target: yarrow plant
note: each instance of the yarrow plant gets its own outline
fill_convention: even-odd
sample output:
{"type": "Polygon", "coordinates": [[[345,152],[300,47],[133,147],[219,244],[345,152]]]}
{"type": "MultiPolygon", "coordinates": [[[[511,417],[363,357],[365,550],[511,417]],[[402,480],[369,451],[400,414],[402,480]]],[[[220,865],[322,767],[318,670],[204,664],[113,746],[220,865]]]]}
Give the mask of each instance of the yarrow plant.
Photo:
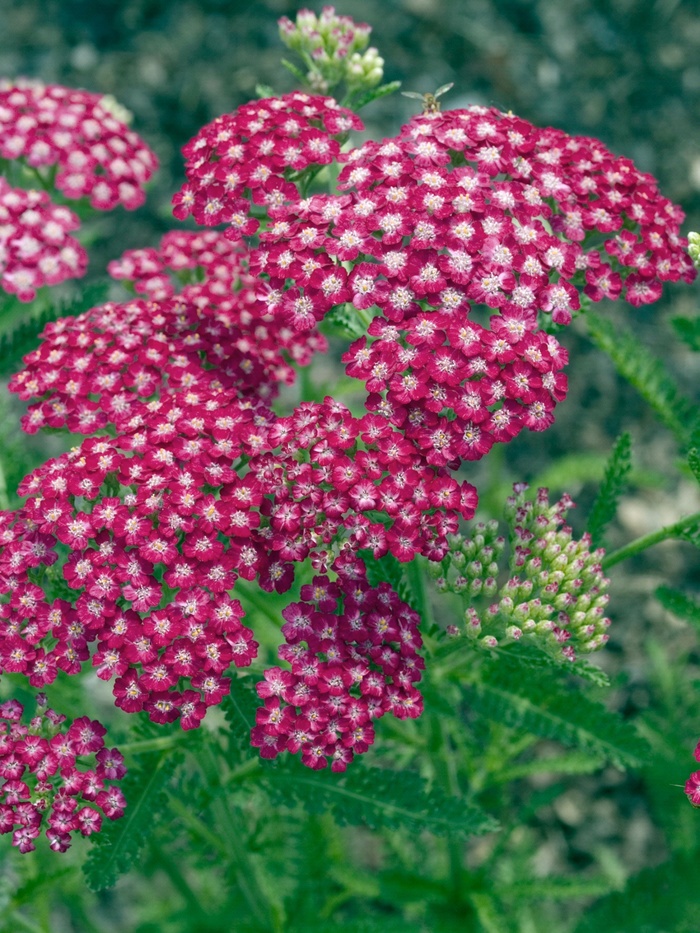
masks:
{"type": "MultiPolygon", "coordinates": [[[[303,89],[252,101],[209,122],[184,148],[186,182],[173,198],[173,215],[207,229],[172,229],[155,245],[128,250],[109,264],[114,300],[48,324],[8,386],[29,404],[21,425],[28,434],[47,428],[83,435],[70,450],[38,466],[19,485],[22,506],[0,513],[0,671],[39,691],[89,670],[110,685],[116,708],[189,732],[251,678],[258,684],[249,740],[264,761],[299,754],[303,766],[342,774],[371,749],[382,718],[417,719],[426,705],[419,688],[424,672],[456,657],[466,671],[522,663],[595,677],[580,656],[603,648],[608,638],[606,556],[597,532],[613,517],[622,463],[613,460],[594,529],[576,536],[564,521],[573,501],[518,483],[505,504],[505,528],[493,517],[471,525],[480,504],[472,465],[525,432],[545,432],[567,394],[565,327],[603,299],[624,300],[635,308],[658,301],[665,283],[694,280],[699,238],[681,236],[682,210],[660,194],[653,178],[594,139],[572,136],[481,105],[442,111],[434,94],[394,137],[352,145],[349,134],[364,129],[356,109],[396,88],[381,83],[384,62],[368,44],[370,29],[326,8],[279,21],[283,40],[304,62],[303,89]],[[322,357],[344,365],[346,395],[321,391],[305,373],[297,402],[287,387],[322,357]],[[327,95],[344,84],[343,101],[327,95]],[[431,620],[431,601],[445,608],[431,620]],[[508,543],[509,566],[498,563],[508,543]]],[[[31,81],[0,83],[0,286],[23,301],[87,268],[77,217],[63,201],[85,198],[95,210],[138,207],[158,162],[116,104],[97,95],[31,81]]],[[[44,822],[51,849],[66,851],[72,832],[90,835],[124,811],[122,756],[103,747],[104,727],[85,714],[64,731],[51,709],[21,726],[21,704],[10,698],[0,708],[0,822],[21,852],[30,852],[44,822]],[[77,759],[96,752],[94,770],[79,770],[77,759]]],[[[700,803],[697,772],[685,788],[693,804],[700,803]]]]}

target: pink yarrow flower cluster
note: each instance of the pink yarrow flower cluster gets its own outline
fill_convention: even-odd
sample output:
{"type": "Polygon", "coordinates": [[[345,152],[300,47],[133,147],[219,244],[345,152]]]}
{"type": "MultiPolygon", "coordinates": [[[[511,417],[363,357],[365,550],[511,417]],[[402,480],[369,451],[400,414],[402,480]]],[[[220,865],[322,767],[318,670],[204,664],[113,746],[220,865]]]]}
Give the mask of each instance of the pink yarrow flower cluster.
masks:
{"type": "MultiPolygon", "coordinates": [[[[248,303],[245,291],[234,293],[227,311],[207,304],[200,307],[179,297],[158,302],[135,300],[124,304],[108,303],[76,317],[47,324],[40,347],[25,357],[26,368],[11,379],[10,389],[26,400],[39,398],[22,418],[23,429],[31,434],[43,427],[67,427],[72,431],[88,435],[111,424],[119,431],[134,431],[141,425],[140,419],[157,416],[162,400],[178,397],[184,405],[205,405],[223,391],[254,405],[277,394],[279,382],[292,377],[289,363],[279,350],[287,335],[277,333],[273,325],[263,340],[263,323],[248,315],[248,303]]],[[[288,345],[301,349],[290,334],[288,345]]],[[[315,345],[305,346],[309,357],[315,345]]],[[[300,358],[308,363],[308,357],[299,352],[300,358]]]]}
{"type": "Polygon", "coordinates": [[[344,772],[355,755],[365,753],[374,741],[374,722],[389,712],[398,718],[416,718],[422,713],[422,698],[415,685],[420,680],[424,662],[420,655],[419,617],[385,582],[374,588],[368,584],[364,563],[346,550],[331,566],[338,578],[333,582],[325,573],[301,588],[301,602],[293,603],[282,613],[286,621],[281,630],[285,639],[278,656],[291,664],[291,671],[277,667],[266,670],[256,690],[265,704],[258,709],[251,743],[261,749],[262,758],[274,758],[281,752],[301,753],[302,763],[315,770],[331,766],[331,771],[344,772]]]}
{"type": "Polygon", "coordinates": [[[0,157],[11,160],[22,159],[31,167],[41,170],[56,166],[54,185],[66,198],[88,198],[92,207],[98,210],[109,210],[120,204],[128,209],[138,208],[145,199],[144,186],[159,166],[156,156],[137,134],[111,113],[109,102],[101,95],[30,80],[20,80],[14,83],[7,81],[0,83],[0,157]]]}
{"type": "MultiPolygon", "coordinates": [[[[700,807],[700,771],[696,771],[691,774],[685,784],[684,790],[691,804],[695,807],[700,807]]],[[[693,753],[696,760],[700,763],[700,742],[698,742],[693,753]]]]}
{"type": "Polygon", "coordinates": [[[13,188],[0,176],[0,286],[6,292],[17,295],[20,301],[26,302],[34,300],[37,289],[44,285],[54,285],[69,278],[81,277],[85,272],[87,264],[87,253],[70,232],[78,228],[80,223],[76,215],[67,208],[53,204],[45,192],[13,188]]]}
{"type": "Polygon", "coordinates": [[[0,705],[0,834],[12,833],[12,844],[23,853],[32,852],[43,827],[52,850],[64,852],[70,847],[72,833],[87,836],[100,831],[103,815],[112,821],[121,818],[127,803],[118,783],[126,773],[122,755],[115,749],[106,749],[104,742],[105,728],[97,721],[82,717],[65,726],[66,717],[46,708],[27,725],[22,724],[23,706],[14,699],[0,705]]]}
{"type": "Polygon", "coordinates": [[[241,106],[235,113],[221,116],[203,128],[184,148],[187,183],[173,199],[174,214],[179,220],[192,215],[197,222],[209,226],[227,223],[226,236],[234,241],[257,232],[260,223],[252,213],[253,204],[269,209],[299,200],[300,195],[295,181],[307,169],[317,169],[336,160],[340,153],[340,140],[352,129],[362,129],[363,125],[357,116],[330,98],[296,92],[277,98],[264,99],[241,106]]]}
{"type": "MultiPolygon", "coordinates": [[[[203,311],[218,309],[218,319],[229,331],[220,339],[223,346],[237,349],[261,362],[273,383],[292,383],[296,376],[291,363],[302,366],[308,365],[315,353],[326,351],[328,346],[324,337],[316,331],[300,333],[288,326],[254,298],[255,279],[248,270],[249,254],[241,242],[234,243],[217,231],[173,231],[164,235],[158,250],[152,248],[127,251],[121,258],[109,264],[109,274],[116,279],[133,281],[135,290],[154,300],[163,300],[177,293],[203,311]]],[[[247,375],[262,381],[256,365],[247,375]]],[[[242,361],[241,365],[250,367],[251,363],[242,361]]]]}

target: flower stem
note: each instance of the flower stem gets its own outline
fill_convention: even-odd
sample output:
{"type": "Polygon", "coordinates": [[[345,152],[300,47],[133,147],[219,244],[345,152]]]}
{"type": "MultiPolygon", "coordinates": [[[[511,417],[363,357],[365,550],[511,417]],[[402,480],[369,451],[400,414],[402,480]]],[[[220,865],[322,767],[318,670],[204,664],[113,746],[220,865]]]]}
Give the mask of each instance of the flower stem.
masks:
{"type": "Polygon", "coordinates": [[[678,536],[694,524],[700,523],[700,512],[696,512],[681,519],[677,522],[638,538],[623,547],[608,554],[602,561],[602,566],[606,570],[610,567],[637,554],[658,543],[678,536]]]}

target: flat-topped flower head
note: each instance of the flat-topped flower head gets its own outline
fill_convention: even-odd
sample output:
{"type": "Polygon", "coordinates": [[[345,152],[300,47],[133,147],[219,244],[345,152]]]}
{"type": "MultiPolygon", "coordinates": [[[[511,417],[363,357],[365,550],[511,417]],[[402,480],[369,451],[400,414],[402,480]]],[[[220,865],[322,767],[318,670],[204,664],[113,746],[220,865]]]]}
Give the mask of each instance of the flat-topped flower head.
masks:
{"type": "Polygon", "coordinates": [[[300,753],[302,763],[315,771],[329,766],[336,772],[344,772],[355,755],[365,753],[375,740],[374,723],[388,712],[401,719],[418,717],[422,711],[422,698],[417,689],[425,664],[420,654],[419,616],[385,583],[370,587],[363,562],[346,550],[332,563],[337,582],[324,575],[315,577],[312,584],[301,589],[301,600],[283,610],[285,643],[279,648],[279,657],[291,664],[291,671],[276,667],[266,670],[257,690],[265,705],[258,709],[251,739],[263,758],[272,759],[282,752],[300,753]]]}
{"type": "Polygon", "coordinates": [[[67,198],[88,198],[92,207],[99,210],[109,210],[120,204],[130,210],[139,207],[145,200],[144,186],[158,168],[157,158],[143,140],[116,115],[113,101],[89,92],[25,79],[0,82],[0,156],[5,159],[21,159],[40,172],[49,167],[58,167],[53,184],[67,198]]]}
{"type": "Polygon", "coordinates": [[[206,226],[227,225],[226,235],[233,241],[253,235],[260,225],[252,215],[252,204],[263,205],[273,214],[284,205],[298,201],[301,197],[294,181],[305,169],[329,164],[340,156],[340,140],[352,129],[362,129],[363,125],[357,116],[328,97],[296,92],[277,98],[268,98],[246,104],[233,113],[222,115],[206,126],[184,147],[187,183],[173,199],[174,214],[179,220],[192,215],[197,222],[206,226]]]}
{"type": "Polygon", "coordinates": [[[32,301],[40,287],[56,285],[66,279],[83,277],[87,266],[87,255],[83,247],[70,233],[80,226],[79,218],[65,207],[54,204],[46,192],[13,188],[0,176],[0,288],[24,302],[32,301]]]}

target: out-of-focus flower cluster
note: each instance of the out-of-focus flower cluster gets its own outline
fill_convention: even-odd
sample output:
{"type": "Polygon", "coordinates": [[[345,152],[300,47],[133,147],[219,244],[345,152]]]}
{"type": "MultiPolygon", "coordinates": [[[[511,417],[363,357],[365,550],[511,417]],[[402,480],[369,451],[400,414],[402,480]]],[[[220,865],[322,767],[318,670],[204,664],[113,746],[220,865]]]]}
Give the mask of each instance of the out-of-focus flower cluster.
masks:
{"type": "Polygon", "coordinates": [[[291,671],[277,667],[266,670],[257,690],[265,705],[258,709],[252,736],[253,745],[261,748],[262,758],[275,758],[281,751],[300,752],[302,763],[314,769],[326,768],[330,760],[332,771],[344,771],[355,755],[365,752],[374,741],[373,722],[389,711],[398,718],[416,718],[422,713],[422,699],[415,685],[420,680],[424,662],[418,651],[422,643],[419,631],[420,617],[384,582],[374,589],[367,581],[364,563],[347,551],[334,561],[332,568],[338,578],[333,583],[327,575],[314,576],[312,583],[301,587],[301,600],[284,610],[283,641],[278,656],[291,664],[291,671]]]}
{"type": "Polygon", "coordinates": [[[54,167],[53,185],[67,198],[89,198],[91,206],[98,210],[109,210],[120,204],[129,209],[136,209],[145,199],[143,187],[158,167],[157,158],[139,136],[113,115],[110,103],[104,106],[101,95],[30,80],[21,80],[16,82],[3,81],[0,85],[0,157],[9,160],[22,159],[26,164],[43,172],[54,167]]]}
{"type": "Polygon", "coordinates": [[[69,232],[79,227],[80,221],[72,211],[52,203],[47,193],[12,187],[0,176],[0,288],[26,302],[34,299],[37,289],[44,285],[54,285],[66,279],[83,276],[87,265],[87,253],[69,232]]]}
{"type": "Polygon", "coordinates": [[[301,56],[307,68],[306,80],[315,93],[326,93],[344,81],[350,91],[375,87],[382,80],[384,60],[380,57],[376,48],[367,48],[372,27],[363,23],[355,23],[350,17],[337,15],[333,6],[324,6],[320,16],[307,9],[300,10],[294,23],[286,16],[279,20],[280,36],[285,45],[301,56]]]}
{"type": "Polygon", "coordinates": [[[539,489],[533,502],[526,497],[527,484],[516,484],[513,496],[508,499],[505,513],[509,528],[510,557],[509,564],[510,577],[501,587],[497,586],[498,562],[506,543],[499,534],[496,521],[476,525],[474,537],[454,536],[450,541],[450,551],[439,567],[432,568],[438,591],[462,594],[470,602],[465,614],[466,634],[487,648],[522,639],[535,642],[547,651],[573,661],[577,652],[587,653],[601,648],[608,639],[607,630],[611,621],[604,614],[608,601],[607,588],[609,581],[604,577],[601,564],[603,549],[590,551],[591,541],[587,533],[579,540],[573,539],[571,529],[563,523],[573,503],[567,495],[551,506],[546,488],[539,489]],[[497,597],[495,601],[478,612],[473,603],[497,597]]]}
{"type": "MultiPolygon", "coordinates": [[[[691,804],[696,807],[700,807],[700,771],[696,771],[691,774],[686,782],[684,790],[691,804]]],[[[694,758],[700,763],[700,743],[699,741],[694,750],[694,758]]]]}
{"type": "MultiPolygon", "coordinates": [[[[66,717],[46,707],[26,725],[21,723],[24,707],[15,699],[0,703],[0,834],[12,833],[12,844],[23,853],[32,852],[43,827],[51,849],[62,852],[69,848],[73,832],[88,836],[100,831],[103,815],[112,821],[122,816],[127,805],[118,783],[126,773],[122,755],[115,749],[106,749],[104,742],[105,728],[97,721],[82,717],[65,726],[66,717]]],[[[45,698],[40,695],[38,699],[45,707],[45,698]]]]}
{"type": "Polygon", "coordinates": [[[88,198],[91,208],[108,211],[120,204],[132,210],[144,203],[144,186],[157,168],[157,158],[144,142],[115,115],[121,108],[115,102],[85,91],[21,79],[15,82],[0,80],[0,285],[3,290],[26,302],[34,299],[38,288],[85,275],[88,254],[69,233],[81,225],[75,213],[53,203],[49,193],[53,188],[66,199],[88,198]],[[44,190],[25,190],[27,182],[36,183],[37,178],[44,190]],[[3,176],[7,175],[24,187],[13,187],[3,176]]]}

